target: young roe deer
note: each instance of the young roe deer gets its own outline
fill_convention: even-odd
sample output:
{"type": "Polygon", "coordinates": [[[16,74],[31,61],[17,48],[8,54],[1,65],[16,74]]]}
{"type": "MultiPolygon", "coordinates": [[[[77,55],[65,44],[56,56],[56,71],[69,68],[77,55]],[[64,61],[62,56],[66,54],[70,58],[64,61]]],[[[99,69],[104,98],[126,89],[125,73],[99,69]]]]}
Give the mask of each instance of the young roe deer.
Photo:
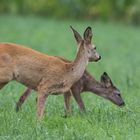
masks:
{"type": "MultiPolygon", "coordinates": [[[[101,76],[101,81],[99,82],[96,80],[95,80],[93,76],[91,76],[85,69],[85,71],[82,77],[75,83],[73,85],[71,88],[71,92],[66,92],[68,93],[64,93],[64,97],[66,110],[67,112],[71,112],[70,103],[71,93],[74,97],[76,101],[79,106],[80,110],[83,111],[85,110],[85,107],[80,94],[84,92],[90,91],[91,92],[97,95],[109,100],[115,104],[119,106],[121,106],[125,105],[125,104],[121,96],[121,94],[119,90],[115,87],[111,80],[111,79],[105,71],[101,76]]],[[[21,107],[24,102],[30,94],[31,94],[32,90],[28,88],[25,91],[19,99],[16,105],[16,110],[18,111],[21,107]]],[[[65,61],[67,60],[62,59],[65,61]]]]}
{"type": "Polygon", "coordinates": [[[46,99],[50,94],[62,92],[63,93],[69,90],[73,84],[74,83],[80,79],[84,72],[88,61],[97,61],[101,58],[97,52],[95,46],[91,43],[92,35],[92,31],[90,27],[87,27],[84,33],[84,40],[77,31],[71,27],[78,45],[78,49],[76,57],[74,61],[70,63],[65,62],[58,58],[53,56],[49,56],[41,53],[32,49],[24,47],[23,46],[11,43],[0,43],[0,88],[1,88],[5,85],[11,80],[15,80],[23,84],[29,88],[37,91],[38,92],[37,101],[37,112],[38,118],[42,118],[43,114],[44,114],[45,102],[46,99]]]}
{"type": "MultiPolygon", "coordinates": [[[[109,100],[115,104],[119,106],[121,106],[125,105],[125,104],[121,96],[120,90],[116,88],[111,80],[111,79],[105,71],[101,76],[100,81],[100,82],[94,79],[95,78],[88,73],[90,72],[85,71],[83,75],[80,79],[80,80],[75,83],[71,88],[72,94],[74,97],[79,106],[80,110],[83,111],[85,110],[85,107],[80,94],[83,92],[91,92],[97,95],[109,100]]],[[[70,102],[71,94],[70,93],[68,94],[64,94],[65,103],[66,109],[69,113],[71,110],[70,106],[70,102]]]]}

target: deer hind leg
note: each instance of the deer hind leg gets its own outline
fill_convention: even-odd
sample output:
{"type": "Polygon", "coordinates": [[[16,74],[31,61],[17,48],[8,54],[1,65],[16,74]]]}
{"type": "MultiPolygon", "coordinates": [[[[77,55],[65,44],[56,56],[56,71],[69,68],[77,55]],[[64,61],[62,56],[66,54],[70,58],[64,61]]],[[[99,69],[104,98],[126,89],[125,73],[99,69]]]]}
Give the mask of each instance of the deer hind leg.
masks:
{"type": "Polygon", "coordinates": [[[64,99],[66,111],[66,115],[68,113],[71,113],[70,101],[71,97],[71,91],[67,91],[69,92],[64,93],[64,99]]]}
{"type": "Polygon", "coordinates": [[[27,88],[25,91],[20,97],[17,103],[16,104],[16,111],[18,112],[22,105],[30,94],[31,94],[32,89],[27,88]]]}

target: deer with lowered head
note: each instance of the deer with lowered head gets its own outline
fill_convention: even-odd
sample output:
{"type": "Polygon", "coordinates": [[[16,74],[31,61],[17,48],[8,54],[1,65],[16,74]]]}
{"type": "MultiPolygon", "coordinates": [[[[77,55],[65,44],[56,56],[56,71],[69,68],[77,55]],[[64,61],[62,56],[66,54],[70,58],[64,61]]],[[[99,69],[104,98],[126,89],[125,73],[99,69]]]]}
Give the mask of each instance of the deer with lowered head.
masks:
{"type": "Polygon", "coordinates": [[[77,54],[75,60],[70,63],[65,62],[58,58],[54,56],[50,56],[20,45],[11,43],[0,43],[0,76],[1,74],[0,81],[0,88],[4,87],[6,84],[12,80],[15,80],[23,84],[29,88],[37,91],[38,92],[37,97],[37,115],[39,119],[43,117],[45,107],[45,103],[46,99],[50,94],[63,92],[69,91],[69,90],[73,84],[81,78],[89,61],[97,61],[101,58],[99,54],[96,52],[96,48],[95,45],[91,44],[92,35],[92,31],[90,27],[87,27],[84,33],[84,38],[82,38],[78,32],[74,29],[71,27],[78,45],[78,49],[77,54]]]}
{"type": "MultiPolygon", "coordinates": [[[[110,101],[119,106],[124,106],[125,104],[121,96],[121,94],[119,90],[113,83],[111,79],[107,73],[105,72],[101,75],[100,80],[100,82],[95,79],[94,78],[93,76],[88,73],[90,72],[85,71],[83,75],[71,88],[72,95],[73,95],[77,103],[78,104],[81,111],[85,111],[85,106],[83,102],[80,94],[84,92],[91,92],[110,101]]],[[[65,105],[67,112],[71,112],[70,103],[71,94],[69,91],[69,94],[64,94],[65,105]]]]}
{"type": "MultiPolygon", "coordinates": [[[[64,93],[64,98],[66,110],[67,113],[70,113],[71,111],[70,102],[71,96],[72,94],[78,104],[81,111],[85,111],[85,106],[83,102],[81,97],[81,93],[86,92],[91,92],[97,95],[109,100],[115,104],[119,106],[124,106],[125,104],[121,96],[120,90],[115,87],[111,79],[107,73],[105,72],[101,75],[100,82],[94,79],[93,75],[92,77],[85,69],[85,71],[83,75],[77,82],[73,84],[71,88],[71,92],[64,93]]],[[[31,93],[33,91],[29,88],[25,90],[25,91],[19,99],[16,105],[16,110],[18,111],[21,107],[24,102],[31,93]]],[[[60,58],[64,61],[66,61],[67,60],[60,58]]]]}

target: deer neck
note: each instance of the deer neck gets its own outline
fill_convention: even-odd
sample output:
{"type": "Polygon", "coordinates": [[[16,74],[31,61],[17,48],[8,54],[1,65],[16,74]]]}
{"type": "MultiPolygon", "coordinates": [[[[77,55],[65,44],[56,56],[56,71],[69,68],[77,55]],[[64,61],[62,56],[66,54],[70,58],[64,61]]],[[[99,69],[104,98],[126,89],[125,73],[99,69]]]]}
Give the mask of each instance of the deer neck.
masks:
{"type": "Polygon", "coordinates": [[[88,54],[86,48],[83,46],[79,46],[77,54],[75,59],[72,63],[71,71],[71,75],[76,81],[80,79],[82,76],[85,70],[88,63],[89,58],[88,60],[88,54]]]}
{"type": "Polygon", "coordinates": [[[85,82],[84,85],[84,89],[82,90],[87,91],[89,91],[97,95],[103,97],[107,97],[105,96],[107,92],[107,90],[103,85],[101,82],[99,82],[96,80],[91,76],[87,76],[85,81],[83,82],[85,82]]]}

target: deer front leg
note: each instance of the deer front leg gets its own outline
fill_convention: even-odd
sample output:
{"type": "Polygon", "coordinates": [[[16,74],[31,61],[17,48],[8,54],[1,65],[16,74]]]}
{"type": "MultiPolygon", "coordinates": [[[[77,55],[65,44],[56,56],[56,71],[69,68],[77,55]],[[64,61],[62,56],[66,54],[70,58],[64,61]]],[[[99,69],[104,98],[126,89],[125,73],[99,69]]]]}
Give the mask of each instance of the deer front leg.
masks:
{"type": "Polygon", "coordinates": [[[85,107],[81,97],[80,94],[81,93],[77,90],[72,90],[72,93],[79,107],[82,112],[85,111],[85,107]]]}
{"type": "Polygon", "coordinates": [[[16,111],[18,112],[24,102],[31,93],[32,89],[28,89],[30,88],[26,89],[24,93],[23,92],[22,97],[21,95],[17,103],[16,104],[16,111]]]}
{"type": "Polygon", "coordinates": [[[71,92],[69,91],[65,93],[64,94],[64,99],[66,111],[66,115],[68,113],[71,113],[70,101],[71,97],[71,92]]]}
{"type": "Polygon", "coordinates": [[[44,79],[42,79],[42,80],[37,88],[38,89],[37,102],[37,116],[40,121],[42,117],[43,117],[45,108],[45,103],[46,99],[51,92],[52,91],[53,91],[51,87],[50,89],[48,84],[50,84],[44,79]]]}
{"type": "Polygon", "coordinates": [[[39,120],[43,117],[44,113],[45,105],[46,97],[47,99],[48,95],[49,94],[39,93],[37,99],[37,115],[39,120]]]}

